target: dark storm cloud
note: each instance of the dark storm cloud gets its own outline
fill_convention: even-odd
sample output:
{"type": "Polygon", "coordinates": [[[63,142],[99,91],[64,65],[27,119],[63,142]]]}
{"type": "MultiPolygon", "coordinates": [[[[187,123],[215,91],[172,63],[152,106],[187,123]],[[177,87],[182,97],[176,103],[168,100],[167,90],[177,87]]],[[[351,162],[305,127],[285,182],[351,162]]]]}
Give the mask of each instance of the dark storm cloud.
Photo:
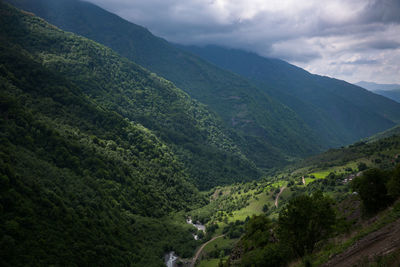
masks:
{"type": "Polygon", "coordinates": [[[375,1],[368,1],[368,5],[365,8],[363,12],[363,22],[368,23],[372,22],[393,23],[400,23],[400,0],[377,0],[375,1]]]}
{"type": "Polygon", "coordinates": [[[364,44],[367,49],[369,48],[381,50],[390,49],[396,49],[400,47],[400,42],[389,40],[374,40],[364,44]]]}
{"type": "MultiPolygon", "coordinates": [[[[133,22],[144,26],[157,35],[163,37],[172,42],[196,45],[215,44],[252,51],[261,55],[281,58],[326,75],[332,75],[355,72],[354,79],[360,80],[367,76],[369,66],[373,68],[380,64],[391,64],[394,58],[400,57],[400,0],[310,0],[306,1],[290,0],[138,0],[88,0],[133,22]],[[348,62],[358,62],[360,68],[351,70],[340,68],[332,62],[349,66],[348,62]]],[[[385,77],[399,83],[399,76],[397,65],[386,68],[392,72],[385,77]]]]}

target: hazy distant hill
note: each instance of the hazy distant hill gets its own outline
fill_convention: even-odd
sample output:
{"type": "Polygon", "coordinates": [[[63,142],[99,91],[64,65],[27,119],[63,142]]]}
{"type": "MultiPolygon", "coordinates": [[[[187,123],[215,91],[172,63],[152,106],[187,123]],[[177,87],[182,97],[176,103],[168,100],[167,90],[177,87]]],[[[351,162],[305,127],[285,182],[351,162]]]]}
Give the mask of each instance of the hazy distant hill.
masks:
{"type": "Polygon", "coordinates": [[[122,55],[128,58],[173,82],[196,99],[207,105],[223,119],[225,125],[235,130],[241,136],[241,141],[237,143],[245,155],[256,163],[260,167],[270,168],[282,164],[289,157],[295,157],[307,155],[320,151],[323,144],[320,139],[299,117],[295,112],[266,94],[247,80],[237,75],[219,68],[193,55],[175,47],[164,40],[153,35],[143,27],[131,23],[94,5],[84,2],[73,0],[8,0],[17,6],[33,12],[65,30],[74,32],[111,47],[122,55]]]}
{"type": "Polygon", "coordinates": [[[393,100],[399,103],[400,103],[400,89],[397,89],[388,91],[382,90],[375,90],[374,93],[384,96],[393,100]]]}
{"type": "Polygon", "coordinates": [[[366,89],[372,91],[377,94],[384,96],[393,100],[400,103],[400,85],[396,84],[380,84],[368,82],[364,82],[362,81],[355,84],[366,89]]]}
{"type": "Polygon", "coordinates": [[[373,91],[381,90],[383,91],[400,90],[400,85],[398,84],[381,84],[370,82],[361,81],[357,83],[355,83],[355,84],[368,90],[373,91]]]}
{"type": "Polygon", "coordinates": [[[400,121],[400,104],[343,81],[313,74],[279,59],[264,58],[253,53],[249,53],[244,51],[213,46],[199,47],[181,47],[223,68],[235,72],[248,78],[261,86],[265,91],[291,108],[319,135],[320,135],[327,144],[336,145],[353,142],[359,139],[392,127],[400,121]]]}

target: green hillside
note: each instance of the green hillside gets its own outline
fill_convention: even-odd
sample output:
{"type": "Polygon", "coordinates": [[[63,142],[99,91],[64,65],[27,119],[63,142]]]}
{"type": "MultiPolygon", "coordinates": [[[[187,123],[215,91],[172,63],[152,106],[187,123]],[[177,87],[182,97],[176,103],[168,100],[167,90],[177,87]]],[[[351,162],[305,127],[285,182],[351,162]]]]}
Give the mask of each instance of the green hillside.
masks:
{"type": "Polygon", "coordinates": [[[196,54],[220,67],[237,73],[251,80],[266,92],[288,106],[298,114],[318,136],[320,136],[327,147],[338,146],[351,143],[387,129],[397,124],[400,119],[400,104],[372,93],[357,86],[339,80],[312,74],[302,69],[281,60],[261,57],[255,54],[233,49],[228,49],[216,46],[196,47],[180,47],[196,54]]]}
{"type": "Polygon", "coordinates": [[[384,96],[397,102],[400,103],[400,89],[397,89],[389,91],[383,90],[378,90],[374,91],[374,93],[384,96]]]}
{"type": "Polygon", "coordinates": [[[136,262],[138,267],[147,262],[148,266],[160,266],[162,256],[172,239],[177,249],[190,254],[196,244],[191,243],[192,237],[183,227],[178,227],[159,217],[177,209],[188,208],[203,201],[194,187],[187,182],[188,176],[171,151],[144,127],[126,121],[114,113],[105,111],[83,96],[68,82],[26,58],[26,54],[19,54],[20,51],[5,49],[1,46],[1,62],[17,61],[24,65],[1,64],[1,85],[0,198],[0,266],[32,266],[67,265],[71,266],[106,265],[123,265],[136,262]],[[25,81],[16,80],[17,76],[25,81]]]}
{"type": "Polygon", "coordinates": [[[119,56],[111,50],[86,39],[59,30],[41,20],[32,17],[35,23],[28,22],[23,20],[15,21],[10,17],[4,17],[2,32],[10,43],[20,45],[25,49],[39,62],[47,68],[56,70],[80,87],[84,93],[104,108],[111,110],[132,121],[140,123],[151,130],[160,138],[169,144],[188,170],[193,180],[199,188],[206,188],[240,179],[248,180],[257,178],[259,174],[254,165],[246,159],[236,144],[241,142],[240,138],[224,128],[219,120],[201,104],[193,100],[186,94],[177,88],[171,83],[151,73],[137,65],[119,56]]]}
{"type": "Polygon", "coordinates": [[[242,77],[223,70],[193,55],[175,47],[164,40],[154,36],[146,29],[126,21],[117,16],[91,4],[79,1],[61,0],[54,1],[44,0],[9,0],[10,3],[39,15],[60,28],[82,35],[110,47],[122,55],[128,58],[171,81],[188,93],[194,98],[205,104],[222,118],[226,126],[236,131],[241,139],[238,146],[247,157],[256,163],[257,167],[268,168],[280,165],[293,157],[308,155],[320,151],[321,142],[314,143],[320,138],[313,133],[293,111],[270,97],[242,77]]]}
{"type": "Polygon", "coordinates": [[[400,125],[396,125],[396,126],[387,130],[376,134],[365,139],[366,142],[374,142],[381,139],[389,137],[396,135],[400,135],[400,125]]]}
{"type": "MultiPolygon", "coordinates": [[[[359,142],[344,148],[334,149],[301,161],[257,182],[242,183],[216,188],[209,191],[210,203],[197,209],[190,211],[191,216],[205,223],[208,227],[210,235],[215,237],[225,234],[224,238],[218,239],[208,244],[202,253],[200,266],[259,266],[310,266],[320,266],[335,256],[340,260],[340,254],[354,246],[365,254],[369,247],[374,247],[374,257],[367,258],[369,262],[394,262],[390,265],[370,265],[366,264],[360,266],[396,266],[400,255],[398,250],[400,239],[393,239],[400,229],[400,203],[395,201],[400,195],[400,136],[392,136],[368,143],[359,142]],[[377,239],[391,243],[391,247],[381,246],[377,239]],[[390,226],[389,230],[380,235],[379,231],[390,226]]],[[[361,255],[346,253],[344,259],[348,260],[363,260],[361,255]]],[[[354,266],[337,264],[336,266],[354,266]]]]}
{"type": "Polygon", "coordinates": [[[29,13],[19,11],[0,0],[0,134],[0,266],[126,266],[163,266],[163,253],[173,250],[182,255],[190,256],[198,243],[193,238],[182,217],[182,224],[170,217],[171,213],[192,208],[204,204],[205,200],[194,186],[193,180],[206,187],[216,183],[228,183],[232,178],[249,179],[257,177],[258,171],[245,158],[219,127],[219,121],[200,104],[165,80],[122,58],[109,49],[84,38],[62,31],[29,13]],[[199,176],[190,176],[197,169],[203,169],[199,176]]]}

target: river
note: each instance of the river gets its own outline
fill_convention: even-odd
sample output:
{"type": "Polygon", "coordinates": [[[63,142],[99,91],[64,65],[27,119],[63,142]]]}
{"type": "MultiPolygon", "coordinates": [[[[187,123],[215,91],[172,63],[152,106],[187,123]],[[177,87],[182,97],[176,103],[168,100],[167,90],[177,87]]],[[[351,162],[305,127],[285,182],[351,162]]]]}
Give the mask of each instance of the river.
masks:
{"type": "Polygon", "coordinates": [[[187,223],[192,225],[197,228],[197,229],[203,231],[204,233],[206,229],[205,226],[199,223],[193,223],[191,218],[189,216],[186,221],[187,223]]]}
{"type": "MultiPolygon", "coordinates": [[[[172,251],[165,255],[165,263],[167,267],[175,267],[177,266],[176,261],[178,260],[178,256],[174,254],[176,253],[172,251]]],[[[206,228],[205,227],[205,226],[197,222],[198,223],[193,223],[191,218],[189,216],[186,220],[187,223],[193,225],[198,231],[202,231],[205,233],[206,228]]],[[[194,239],[197,240],[198,240],[198,236],[195,234],[193,234],[194,239]]]]}
{"type": "Polygon", "coordinates": [[[165,262],[167,267],[174,267],[176,266],[176,262],[178,258],[172,250],[170,253],[165,256],[166,262],[165,262]]]}

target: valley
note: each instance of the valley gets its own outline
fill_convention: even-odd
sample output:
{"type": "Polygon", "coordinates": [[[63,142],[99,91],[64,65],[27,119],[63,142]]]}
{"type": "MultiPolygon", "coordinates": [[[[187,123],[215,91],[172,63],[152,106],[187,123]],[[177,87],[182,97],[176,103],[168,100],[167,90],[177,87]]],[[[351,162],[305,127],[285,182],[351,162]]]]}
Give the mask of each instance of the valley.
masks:
{"type": "MultiPolygon", "coordinates": [[[[307,160],[296,166],[290,166],[286,170],[276,174],[276,176],[267,178],[262,182],[244,184],[233,187],[218,188],[209,193],[213,199],[208,207],[193,211],[191,216],[198,216],[201,220],[208,221],[207,226],[213,225],[212,229],[218,225],[214,237],[225,232],[225,239],[234,241],[227,247],[209,244],[210,250],[203,253],[203,259],[198,266],[219,266],[220,262],[226,262],[228,258],[220,255],[230,255],[239,241],[231,229],[238,231],[238,237],[247,231],[242,226],[243,222],[248,221],[253,215],[262,216],[266,215],[273,220],[277,220],[282,209],[288,201],[303,192],[311,193],[320,190],[330,197],[340,206],[350,202],[351,210],[355,210],[360,209],[359,203],[355,202],[356,196],[352,194],[351,181],[360,176],[360,169],[364,170],[364,164],[370,168],[381,168],[386,169],[395,166],[399,161],[398,156],[400,152],[399,137],[397,136],[366,144],[356,144],[343,149],[333,150],[307,160]],[[247,200],[245,206],[228,207],[224,205],[227,198],[229,203],[234,203],[239,196],[247,200]],[[344,161],[344,155],[351,156],[344,161]],[[307,180],[306,185],[302,180],[307,180]],[[238,194],[240,189],[244,190],[238,194]]],[[[366,220],[360,217],[360,213],[351,215],[345,214],[350,211],[349,207],[339,212],[336,216],[350,216],[342,222],[348,228],[344,238],[350,238],[344,247],[338,244],[341,252],[356,242],[361,242],[356,247],[359,251],[360,256],[355,257],[356,261],[363,260],[362,255],[381,255],[390,254],[396,251],[397,246],[381,251],[378,247],[385,247],[377,244],[375,249],[366,245],[361,246],[364,236],[370,233],[380,238],[386,234],[380,234],[380,228],[384,233],[383,227],[396,227],[399,216],[396,204],[393,211],[389,210],[375,218],[366,220]],[[377,219],[386,216],[381,222],[377,219]]],[[[314,266],[319,266],[327,259],[316,253],[315,261],[319,263],[314,266]]],[[[351,252],[344,252],[343,255],[336,251],[344,259],[353,257],[351,252]]],[[[340,263],[329,263],[325,266],[335,266],[340,263]]],[[[398,259],[399,255],[395,254],[394,258],[398,259]]],[[[329,247],[333,244],[328,244],[323,245],[329,247]]],[[[394,233],[390,238],[396,238],[394,233]]],[[[296,266],[303,266],[298,262],[296,266]]]]}
{"type": "Polygon", "coordinates": [[[398,233],[400,184],[400,104],[341,80],[313,74],[282,60],[263,57],[243,51],[216,46],[186,46],[174,44],[156,36],[145,28],[127,21],[91,3],[77,0],[0,0],[0,266],[178,266],[339,266],[345,264],[377,264],[371,266],[396,266],[400,261],[398,233]]]}

